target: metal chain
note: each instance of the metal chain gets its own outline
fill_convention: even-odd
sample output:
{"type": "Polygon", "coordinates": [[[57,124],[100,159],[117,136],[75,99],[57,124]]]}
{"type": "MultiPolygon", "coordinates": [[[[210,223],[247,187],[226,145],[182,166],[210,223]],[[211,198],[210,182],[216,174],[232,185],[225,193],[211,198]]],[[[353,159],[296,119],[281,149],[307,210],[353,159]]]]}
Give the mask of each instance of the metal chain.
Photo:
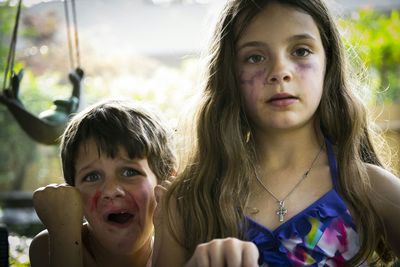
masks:
{"type": "Polygon", "coordinates": [[[321,145],[321,147],[319,151],[312,162],[308,170],[303,174],[301,178],[287,195],[281,200],[274,195],[261,180],[258,175],[258,173],[256,169],[255,170],[255,176],[257,180],[264,189],[278,202],[284,202],[287,198],[300,184],[304,179],[308,177],[308,175],[313,167],[319,156],[323,148],[323,145],[321,145]]]}

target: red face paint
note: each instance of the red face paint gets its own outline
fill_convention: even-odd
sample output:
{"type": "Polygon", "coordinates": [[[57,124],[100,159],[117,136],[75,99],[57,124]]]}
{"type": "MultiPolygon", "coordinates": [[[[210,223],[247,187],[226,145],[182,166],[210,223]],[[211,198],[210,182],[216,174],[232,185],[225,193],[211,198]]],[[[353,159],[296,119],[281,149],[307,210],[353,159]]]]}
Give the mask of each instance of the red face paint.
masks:
{"type": "Polygon", "coordinates": [[[91,201],[91,206],[90,211],[92,212],[96,209],[98,201],[101,195],[100,191],[96,191],[96,192],[92,198],[91,201]]]}

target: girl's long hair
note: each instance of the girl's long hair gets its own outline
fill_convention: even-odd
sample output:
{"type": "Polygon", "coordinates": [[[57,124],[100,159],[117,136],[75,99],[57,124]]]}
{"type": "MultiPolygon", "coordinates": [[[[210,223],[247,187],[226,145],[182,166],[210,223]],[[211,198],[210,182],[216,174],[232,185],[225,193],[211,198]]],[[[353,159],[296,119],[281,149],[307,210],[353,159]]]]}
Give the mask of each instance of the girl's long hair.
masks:
{"type": "MultiPolygon", "coordinates": [[[[178,212],[183,224],[183,234],[176,236],[178,240],[189,252],[188,256],[192,254],[197,245],[215,238],[236,237],[244,239],[244,209],[250,193],[250,182],[254,177],[254,142],[248,142],[248,134],[252,130],[246,117],[235,71],[236,54],[235,45],[242,32],[255,16],[267,5],[273,1],[263,0],[235,0],[227,2],[214,33],[211,45],[206,82],[194,121],[195,127],[194,138],[185,165],[167,195],[167,201],[176,201],[178,212]]],[[[372,132],[368,123],[365,107],[348,81],[344,51],[338,30],[331,15],[321,0],[282,0],[277,3],[288,5],[311,16],[318,27],[325,51],[327,63],[322,99],[316,114],[316,120],[323,133],[330,138],[334,145],[337,156],[338,167],[339,191],[355,213],[354,219],[361,238],[361,249],[353,259],[353,264],[370,258],[374,251],[384,263],[393,259],[384,235],[376,235],[384,232],[383,225],[371,203],[372,192],[365,164],[369,163],[382,166],[374,147],[371,136],[372,132]]],[[[170,225],[176,234],[178,229],[173,229],[175,219],[170,216],[170,225]]]]}

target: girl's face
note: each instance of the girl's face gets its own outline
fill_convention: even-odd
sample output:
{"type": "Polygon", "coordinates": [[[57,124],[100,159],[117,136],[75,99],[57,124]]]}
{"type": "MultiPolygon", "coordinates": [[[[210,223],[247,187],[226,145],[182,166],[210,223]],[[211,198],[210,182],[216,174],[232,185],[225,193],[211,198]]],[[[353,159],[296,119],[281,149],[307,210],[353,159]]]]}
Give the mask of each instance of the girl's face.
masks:
{"type": "Polygon", "coordinates": [[[240,84],[241,91],[244,97],[246,111],[254,126],[257,131],[269,132],[274,130],[293,129],[307,125],[311,125],[322,95],[325,70],[325,54],[318,28],[311,16],[291,7],[274,2],[266,6],[252,21],[241,35],[236,45],[237,60],[236,69],[240,84]]]}
{"type": "Polygon", "coordinates": [[[153,189],[157,183],[156,176],[149,167],[147,159],[130,159],[125,149],[120,147],[118,154],[113,158],[108,157],[102,153],[98,155],[98,148],[94,140],[90,139],[80,146],[76,160],[76,166],[75,181],[76,187],[81,193],[84,205],[84,213],[89,225],[90,232],[101,246],[117,254],[130,254],[142,248],[151,237],[153,229],[152,218],[156,203],[153,189]]]}

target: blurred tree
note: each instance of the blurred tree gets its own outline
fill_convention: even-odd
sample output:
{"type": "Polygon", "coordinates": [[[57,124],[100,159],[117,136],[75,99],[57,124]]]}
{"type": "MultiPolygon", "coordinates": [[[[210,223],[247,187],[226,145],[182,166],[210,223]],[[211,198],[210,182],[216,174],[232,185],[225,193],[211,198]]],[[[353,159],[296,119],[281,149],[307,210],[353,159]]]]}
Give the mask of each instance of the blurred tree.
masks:
{"type": "Polygon", "coordinates": [[[395,10],[385,13],[371,9],[363,9],[352,14],[350,18],[342,20],[340,24],[345,31],[346,36],[351,46],[355,48],[361,60],[369,70],[368,73],[372,79],[372,88],[376,93],[376,99],[380,102],[400,102],[400,23],[399,12],[395,10]]]}

